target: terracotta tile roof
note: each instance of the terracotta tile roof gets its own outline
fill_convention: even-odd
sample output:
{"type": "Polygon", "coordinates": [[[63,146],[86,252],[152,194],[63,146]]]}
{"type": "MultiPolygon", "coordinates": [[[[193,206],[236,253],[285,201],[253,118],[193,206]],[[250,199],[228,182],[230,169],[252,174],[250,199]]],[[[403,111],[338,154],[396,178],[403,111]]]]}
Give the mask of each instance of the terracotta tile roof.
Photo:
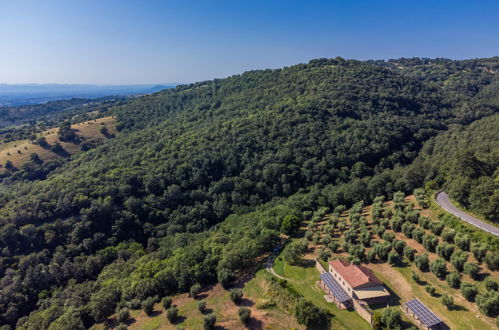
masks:
{"type": "Polygon", "coordinates": [[[354,288],[368,284],[381,285],[382,283],[368,268],[348,263],[347,261],[337,259],[329,263],[335,271],[336,270],[343,279],[353,288],[354,288]]]}

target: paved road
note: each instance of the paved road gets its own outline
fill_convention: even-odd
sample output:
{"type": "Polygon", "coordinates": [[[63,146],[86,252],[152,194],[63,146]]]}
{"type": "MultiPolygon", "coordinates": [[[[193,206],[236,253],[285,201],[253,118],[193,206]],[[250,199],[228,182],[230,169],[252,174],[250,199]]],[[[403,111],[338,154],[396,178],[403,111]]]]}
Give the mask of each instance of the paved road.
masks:
{"type": "Polygon", "coordinates": [[[459,209],[451,203],[449,197],[446,193],[442,191],[436,195],[436,201],[438,205],[450,213],[471,224],[475,226],[496,236],[499,236],[499,228],[492,225],[486,223],[470,215],[459,209]]]}

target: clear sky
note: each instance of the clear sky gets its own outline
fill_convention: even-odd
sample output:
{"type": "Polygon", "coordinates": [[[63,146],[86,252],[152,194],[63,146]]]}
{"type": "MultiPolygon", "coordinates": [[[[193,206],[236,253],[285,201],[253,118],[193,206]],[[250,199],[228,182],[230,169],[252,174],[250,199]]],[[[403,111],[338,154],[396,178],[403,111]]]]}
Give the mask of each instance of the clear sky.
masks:
{"type": "Polygon", "coordinates": [[[456,59],[499,56],[499,1],[477,0],[379,0],[375,1],[347,0],[289,0],[283,1],[261,0],[186,0],[164,1],[142,0],[0,0],[0,83],[78,83],[121,84],[189,82],[223,77],[252,69],[275,68],[307,61],[313,58],[339,56],[358,59],[383,59],[403,57],[444,57],[456,59]]]}

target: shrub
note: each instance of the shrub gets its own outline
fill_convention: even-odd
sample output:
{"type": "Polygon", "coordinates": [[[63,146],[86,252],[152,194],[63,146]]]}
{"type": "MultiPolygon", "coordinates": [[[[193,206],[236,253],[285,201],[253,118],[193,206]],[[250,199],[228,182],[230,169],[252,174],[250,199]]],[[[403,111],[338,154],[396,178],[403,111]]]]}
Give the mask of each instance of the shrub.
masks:
{"type": "Polygon", "coordinates": [[[393,251],[388,254],[388,262],[390,265],[394,265],[398,264],[400,258],[399,254],[394,251],[393,251]]]}
{"type": "Polygon", "coordinates": [[[396,236],[395,235],[393,232],[387,232],[383,234],[383,239],[386,241],[390,242],[390,243],[394,241],[396,236]]]}
{"type": "Polygon", "coordinates": [[[177,307],[173,306],[169,308],[168,309],[166,312],[166,316],[170,323],[174,323],[178,318],[178,311],[177,307]]]}
{"type": "Polygon", "coordinates": [[[465,274],[469,275],[472,278],[476,280],[478,277],[479,271],[479,267],[476,263],[468,262],[470,263],[465,263],[463,269],[465,274]]]}
{"type": "Polygon", "coordinates": [[[298,322],[299,323],[307,327],[311,327],[315,325],[322,325],[327,324],[330,317],[330,314],[325,310],[316,306],[308,300],[304,298],[300,298],[298,302],[295,307],[294,314],[298,322]]]}
{"type": "Polygon", "coordinates": [[[440,235],[444,227],[444,224],[441,222],[433,222],[432,224],[431,222],[430,228],[433,234],[434,233],[436,235],[440,235]]]}
{"type": "Polygon", "coordinates": [[[370,262],[374,262],[376,259],[376,251],[373,249],[372,249],[368,251],[367,256],[367,260],[370,262]]]}
{"type": "Polygon", "coordinates": [[[476,296],[478,292],[477,288],[473,285],[474,284],[462,282],[460,287],[463,297],[469,301],[474,301],[476,296]]]}
{"type": "Polygon", "coordinates": [[[119,326],[116,326],[115,330],[127,330],[128,328],[126,324],[122,323],[121,323],[119,324],[117,325],[119,326]]]}
{"type": "Polygon", "coordinates": [[[206,302],[203,300],[202,300],[197,303],[197,307],[200,312],[203,313],[206,311],[206,302]]]}
{"type": "Polygon", "coordinates": [[[461,283],[460,274],[457,272],[451,272],[453,273],[449,273],[446,277],[446,280],[450,287],[455,288],[459,288],[461,283]]]}
{"type": "Polygon", "coordinates": [[[124,323],[129,319],[130,313],[129,315],[129,310],[126,308],[121,308],[117,313],[116,319],[118,323],[124,323]]]}
{"type": "Polygon", "coordinates": [[[330,252],[323,248],[322,247],[319,251],[319,258],[324,261],[326,262],[328,261],[330,257],[330,252]]]}
{"type": "Polygon", "coordinates": [[[497,291],[498,289],[498,283],[495,281],[491,277],[487,277],[485,280],[485,286],[488,292],[489,291],[497,291]]]}
{"type": "Polygon", "coordinates": [[[201,285],[197,283],[193,285],[192,285],[190,289],[190,296],[196,299],[197,295],[201,292],[201,285]]]}
{"type": "Polygon", "coordinates": [[[404,249],[407,245],[404,241],[398,240],[392,245],[397,253],[402,254],[404,249]]]}
{"type": "Polygon", "coordinates": [[[291,235],[295,234],[298,229],[299,228],[301,223],[300,218],[299,218],[295,215],[288,215],[284,217],[284,218],[281,225],[281,230],[284,234],[291,235]]]}
{"type": "Polygon", "coordinates": [[[155,302],[153,297],[150,297],[148,298],[142,302],[142,308],[144,312],[148,315],[149,315],[152,313],[154,306],[154,304],[155,302]]]}
{"type": "Polygon", "coordinates": [[[422,243],[422,241],[424,234],[424,230],[420,228],[415,228],[412,233],[413,238],[419,243],[422,243]]]}
{"type": "Polygon", "coordinates": [[[423,245],[427,251],[434,252],[436,247],[438,244],[438,237],[437,237],[433,234],[428,234],[423,236],[423,245]]]}
{"type": "Polygon", "coordinates": [[[476,259],[480,262],[482,262],[484,259],[487,253],[487,248],[485,245],[478,243],[472,243],[471,245],[471,249],[470,249],[476,259]]]}
{"type": "Polygon", "coordinates": [[[415,272],[414,271],[411,273],[411,277],[418,285],[421,281],[420,276],[415,272]]]}
{"type": "Polygon", "coordinates": [[[446,294],[444,294],[441,298],[441,302],[442,302],[444,306],[446,306],[448,310],[450,310],[454,308],[454,299],[450,296],[446,294]]]}
{"type": "Polygon", "coordinates": [[[399,309],[391,308],[387,308],[383,311],[382,318],[383,322],[388,329],[396,329],[401,327],[402,323],[401,313],[399,309]]]}
{"type": "Polygon", "coordinates": [[[444,259],[439,258],[430,263],[430,269],[437,277],[442,278],[446,275],[447,272],[446,263],[444,259]]]}
{"type": "Polygon", "coordinates": [[[451,255],[451,259],[450,260],[452,265],[459,271],[463,271],[464,263],[465,263],[467,259],[467,255],[465,252],[457,250],[451,255]]]}
{"type": "Polygon", "coordinates": [[[456,244],[460,249],[464,251],[468,251],[470,247],[470,243],[471,241],[469,236],[465,234],[457,234],[454,238],[456,244]]]}
{"type": "Polygon", "coordinates": [[[421,254],[416,256],[415,257],[415,263],[418,269],[424,272],[428,271],[429,267],[429,259],[427,254],[421,254]]]}
{"type": "Polygon", "coordinates": [[[209,330],[214,329],[216,322],[216,316],[212,313],[206,316],[205,315],[203,325],[204,323],[204,328],[205,330],[209,330]]]}
{"type": "Polygon", "coordinates": [[[498,312],[499,314],[499,292],[497,291],[490,291],[483,293],[479,294],[476,298],[476,302],[481,312],[489,316],[495,316],[498,312]]]}
{"type": "Polygon", "coordinates": [[[454,243],[455,231],[452,229],[444,229],[441,234],[442,239],[446,242],[449,243],[454,243]]]}
{"type": "Polygon", "coordinates": [[[428,284],[425,287],[425,291],[429,293],[429,294],[433,296],[436,292],[436,290],[432,285],[428,284]]]}
{"type": "Polygon", "coordinates": [[[403,250],[403,252],[406,258],[410,261],[414,261],[415,252],[417,252],[413,248],[409,246],[405,246],[403,250]]]}
{"type": "Polygon", "coordinates": [[[248,324],[251,315],[251,311],[250,309],[245,307],[241,307],[240,309],[239,307],[238,313],[240,321],[244,324],[248,324]]]}
{"type": "Polygon", "coordinates": [[[236,304],[239,304],[242,300],[243,296],[243,292],[241,289],[237,288],[230,290],[230,297],[232,301],[236,304]]]}
{"type": "Polygon", "coordinates": [[[171,307],[172,302],[172,298],[168,296],[162,299],[162,305],[165,310],[166,310],[171,307]]]}
{"type": "Polygon", "coordinates": [[[436,251],[438,255],[446,260],[450,260],[450,258],[454,251],[454,246],[451,244],[446,244],[439,245],[436,247],[436,251]]]}
{"type": "Polygon", "coordinates": [[[499,270],[499,253],[497,252],[488,251],[484,259],[484,261],[489,269],[489,270],[494,271],[499,270]]]}

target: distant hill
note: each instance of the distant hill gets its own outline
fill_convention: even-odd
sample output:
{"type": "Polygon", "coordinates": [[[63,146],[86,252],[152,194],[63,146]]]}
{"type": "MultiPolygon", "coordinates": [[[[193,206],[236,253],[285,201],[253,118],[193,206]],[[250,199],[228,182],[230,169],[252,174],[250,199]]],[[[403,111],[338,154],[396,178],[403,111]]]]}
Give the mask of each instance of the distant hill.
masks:
{"type": "Polygon", "coordinates": [[[165,89],[175,87],[176,84],[155,85],[151,84],[137,85],[95,85],[73,84],[0,84],[0,106],[10,106],[34,104],[38,104],[50,101],[72,98],[93,98],[112,95],[121,95],[150,94],[165,89]]]}

